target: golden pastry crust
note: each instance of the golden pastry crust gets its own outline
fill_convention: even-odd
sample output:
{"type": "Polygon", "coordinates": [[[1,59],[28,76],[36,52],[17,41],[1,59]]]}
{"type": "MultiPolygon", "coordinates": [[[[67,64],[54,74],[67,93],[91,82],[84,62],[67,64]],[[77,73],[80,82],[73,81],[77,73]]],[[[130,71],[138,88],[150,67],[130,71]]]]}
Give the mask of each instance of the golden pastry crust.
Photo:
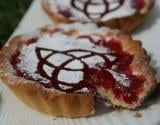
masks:
{"type": "Polygon", "coordinates": [[[21,77],[16,76],[11,64],[10,61],[12,54],[18,49],[20,49],[23,43],[23,38],[20,36],[16,36],[18,37],[15,37],[10,41],[8,46],[5,46],[2,50],[0,54],[0,77],[5,84],[14,92],[17,97],[21,99],[24,103],[38,110],[39,111],[50,115],[68,117],[78,117],[82,116],[84,117],[89,116],[94,114],[94,99],[93,95],[87,94],[88,93],[80,94],[68,94],[55,90],[52,89],[52,91],[46,89],[39,84],[33,81],[27,80],[21,77]]]}
{"type": "MultiPolygon", "coordinates": [[[[45,88],[36,82],[35,81],[27,80],[21,77],[15,76],[15,71],[12,66],[10,62],[12,55],[17,49],[21,49],[24,39],[23,35],[15,37],[10,41],[8,45],[2,48],[0,55],[0,77],[2,80],[16,95],[19,98],[26,104],[31,106],[39,111],[50,115],[68,117],[84,117],[88,116],[93,115],[95,111],[94,106],[95,102],[94,95],[86,93],[77,94],[77,93],[72,94],[64,93],[55,89],[49,90],[45,88]]],[[[97,88],[98,92],[105,98],[111,101],[111,103],[117,106],[121,106],[127,108],[133,109],[140,105],[146,96],[155,88],[156,84],[155,76],[156,72],[153,68],[149,66],[149,62],[150,58],[142,47],[139,41],[135,41],[127,34],[120,32],[109,32],[105,37],[111,37],[120,40],[124,50],[134,55],[135,56],[132,64],[133,72],[139,75],[144,75],[147,79],[145,84],[145,90],[143,94],[139,95],[139,101],[133,104],[128,104],[121,100],[116,99],[112,91],[108,91],[103,88],[97,88]]],[[[44,28],[40,30],[41,34],[48,33],[52,33],[58,30],[53,28],[48,29],[44,28]]],[[[72,29],[66,33],[70,35],[76,34],[78,31],[72,29]]]]}
{"type": "MultiPolygon", "coordinates": [[[[138,11],[134,14],[130,16],[118,18],[111,19],[106,21],[96,21],[97,25],[101,26],[105,26],[109,27],[113,29],[119,29],[125,32],[131,32],[135,29],[144,21],[145,17],[152,9],[154,5],[154,1],[151,1],[147,8],[147,11],[146,12],[142,14],[139,12],[138,11]]],[[[79,20],[72,19],[66,18],[63,17],[55,13],[54,13],[49,4],[50,3],[46,1],[48,0],[42,0],[42,7],[43,9],[47,14],[51,20],[55,23],[68,23],[79,22],[79,20]]]]}

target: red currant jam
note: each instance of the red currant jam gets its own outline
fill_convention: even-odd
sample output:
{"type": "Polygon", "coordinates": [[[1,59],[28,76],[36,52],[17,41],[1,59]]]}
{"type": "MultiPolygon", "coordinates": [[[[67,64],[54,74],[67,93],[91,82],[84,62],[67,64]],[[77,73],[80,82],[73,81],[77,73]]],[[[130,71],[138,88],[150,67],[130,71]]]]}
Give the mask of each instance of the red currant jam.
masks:
{"type": "Polygon", "coordinates": [[[138,10],[140,10],[145,7],[145,3],[146,4],[144,0],[132,0],[132,7],[138,10]]]}
{"type": "Polygon", "coordinates": [[[72,13],[68,10],[59,10],[58,13],[62,15],[67,18],[68,18],[72,17],[72,13]]]}
{"type": "MultiPolygon", "coordinates": [[[[43,77],[48,79],[50,81],[47,83],[43,83],[41,79],[36,79],[36,80],[24,71],[21,71],[17,66],[17,64],[21,61],[19,57],[21,53],[19,52],[21,51],[16,51],[13,55],[11,59],[11,63],[16,71],[18,76],[23,77],[27,79],[36,81],[40,83],[42,85],[47,88],[55,88],[55,89],[69,93],[75,93],[84,88],[88,89],[90,93],[95,93],[96,91],[96,87],[102,87],[106,89],[107,90],[111,90],[117,99],[124,100],[126,103],[131,104],[137,101],[138,99],[138,95],[144,91],[143,85],[144,85],[145,80],[146,80],[144,76],[141,76],[133,75],[132,70],[131,64],[133,60],[134,56],[127,52],[123,51],[120,41],[113,39],[106,41],[105,39],[101,38],[98,40],[94,40],[92,37],[88,36],[80,36],[76,39],[87,39],[92,43],[93,43],[97,46],[109,49],[110,51],[106,51],[106,53],[100,53],[93,51],[82,49],[72,49],[64,51],[60,51],[44,48],[36,47],[35,52],[39,61],[37,65],[37,69],[36,73],[37,73],[43,77]],[[84,65],[83,69],[80,69],[84,74],[83,80],[82,80],[76,84],[69,84],[64,82],[60,82],[58,79],[58,75],[61,70],[64,69],[70,71],[74,71],[73,69],[65,68],[65,66],[75,59],[80,60],[83,65],[84,65]],[[67,55],[72,57],[72,59],[65,62],[59,66],[58,67],[51,63],[46,60],[51,56],[57,53],[59,53],[67,55]],[[102,63],[98,63],[95,67],[91,67],[86,64],[82,59],[87,58],[93,56],[98,56],[102,58],[103,58],[104,62],[102,63]],[[44,64],[54,68],[55,70],[52,72],[52,76],[48,76],[47,73],[43,70],[43,66],[44,64]],[[90,53],[89,55],[85,55],[80,57],[72,56],[74,55],[69,55],[70,52],[86,52],[90,53]],[[41,54],[41,51],[50,51],[51,53],[44,58],[41,54]],[[68,86],[68,88],[64,90],[59,86],[63,85],[68,86]]],[[[29,45],[36,42],[38,40],[36,39],[31,39],[26,42],[26,43],[31,43],[26,45],[29,45]]]]}
{"type": "Polygon", "coordinates": [[[36,38],[32,38],[25,42],[25,43],[27,46],[31,44],[36,43],[36,42],[38,38],[34,37],[36,38]]]}

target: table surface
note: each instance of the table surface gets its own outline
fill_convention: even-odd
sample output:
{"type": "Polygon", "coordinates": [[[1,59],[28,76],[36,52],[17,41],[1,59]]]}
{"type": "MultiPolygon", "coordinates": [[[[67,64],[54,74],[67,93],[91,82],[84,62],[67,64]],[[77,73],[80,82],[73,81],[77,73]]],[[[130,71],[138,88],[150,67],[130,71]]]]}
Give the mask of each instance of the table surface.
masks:
{"type": "MultiPolygon", "coordinates": [[[[155,104],[145,109],[137,111],[132,111],[124,110],[120,112],[112,111],[107,110],[107,108],[102,106],[103,105],[98,105],[97,110],[98,108],[96,115],[92,117],[88,118],[80,118],[74,119],[58,118],[42,114],[38,112],[23,104],[20,100],[16,98],[13,94],[4,84],[0,84],[0,125],[83,125],[91,125],[89,124],[98,125],[136,125],[134,124],[143,125],[160,125],[160,104],[155,104]],[[135,118],[134,115],[138,112],[143,116],[140,118],[135,118]]],[[[159,39],[160,41],[160,1],[157,0],[156,6],[149,16],[146,19],[144,24],[136,30],[133,34],[134,38],[142,41],[143,45],[152,57],[151,64],[156,68],[158,72],[157,77],[160,81],[160,55],[159,50],[160,44],[159,39]]],[[[33,4],[30,7],[28,11],[15,31],[11,37],[16,36],[14,35],[20,34],[34,30],[36,28],[44,26],[48,24],[54,25],[43,11],[42,11],[39,0],[34,0],[33,4]]]]}

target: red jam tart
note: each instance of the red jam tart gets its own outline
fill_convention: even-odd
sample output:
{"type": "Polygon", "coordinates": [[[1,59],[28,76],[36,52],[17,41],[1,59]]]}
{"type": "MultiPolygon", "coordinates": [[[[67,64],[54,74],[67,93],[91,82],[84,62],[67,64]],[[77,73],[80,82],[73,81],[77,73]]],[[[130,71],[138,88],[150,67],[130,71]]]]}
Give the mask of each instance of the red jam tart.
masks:
{"type": "Polygon", "coordinates": [[[112,27],[113,28],[118,28],[126,31],[130,31],[137,27],[138,25],[142,20],[143,16],[149,12],[152,6],[154,1],[152,0],[60,0],[42,0],[42,4],[44,9],[51,18],[53,21],[62,22],[67,22],[65,23],[77,21],[84,22],[96,22],[96,23],[112,27]],[[131,25],[133,26],[131,28],[130,24],[131,25]],[[127,27],[125,26],[123,25],[127,25],[127,27]]]}
{"type": "MultiPolygon", "coordinates": [[[[139,42],[133,40],[128,36],[120,32],[116,31],[111,31],[105,28],[98,28],[93,24],[80,24],[76,23],[71,25],[63,25],[58,26],[58,28],[41,30],[40,35],[28,38],[21,36],[18,41],[12,49],[11,47],[12,52],[8,61],[11,67],[14,72],[14,77],[20,78],[28,82],[24,84],[20,83],[22,86],[31,84],[33,82],[40,90],[40,88],[44,91],[52,93],[48,98],[52,97],[56,93],[58,93],[67,96],[68,100],[73,97],[68,96],[70,95],[81,95],[86,95],[90,97],[90,99],[86,99],[88,103],[93,104],[93,100],[92,100],[94,96],[105,98],[109,100],[114,105],[120,106],[128,108],[136,108],[144,99],[156,85],[155,78],[155,72],[149,65],[149,59],[145,51],[141,47],[139,42]]],[[[1,74],[2,79],[8,75],[1,74]]],[[[89,110],[91,115],[91,113],[92,106],[89,110]]],[[[6,84],[14,84],[9,82],[6,84]]],[[[82,101],[79,97],[80,103],[82,101]]],[[[75,116],[82,116],[79,114],[75,116]]],[[[3,60],[1,64],[2,65],[4,60],[3,60]]],[[[85,103],[84,105],[89,105],[85,103]]],[[[63,114],[62,116],[67,116],[63,114]]],[[[67,106],[70,104],[66,104],[67,106]]]]}

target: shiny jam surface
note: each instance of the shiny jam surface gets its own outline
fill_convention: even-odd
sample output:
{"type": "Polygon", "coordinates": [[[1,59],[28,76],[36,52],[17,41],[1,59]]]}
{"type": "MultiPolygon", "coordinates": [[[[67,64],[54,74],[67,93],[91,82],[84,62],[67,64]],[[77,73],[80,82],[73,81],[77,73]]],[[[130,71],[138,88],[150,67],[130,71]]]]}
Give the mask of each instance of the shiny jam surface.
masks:
{"type": "Polygon", "coordinates": [[[132,7],[137,9],[138,10],[142,10],[140,9],[144,8],[145,4],[146,4],[144,0],[133,0],[132,5],[132,7]]]}
{"type": "Polygon", "coordinates": [[[59,13],[60,14],[67,18],[73,17],[72,16],[72,12],[71,14],[70,10],[66,9],[68,10],[60,10],[58,11],[59,13]]]}
{"type": "MultiPolygon", "coordinates": [[[[36,73],[38,73],[45,78],[49,79],[49,83],[43,83],[40,79],[36,79],[36,80],[24,71],[21,71],[17,66],[17,64],[21,61],[19,57],[22,53],[18,50],[14,53],[11,59],[11,65],[12,63],[14,69],[16,70],[17,76],[23,77],[29,80],[37,81],[38,82],[43,86],[47,88],[55,88],[55,89],[69,93],[74,93],[78,92],[84,88],[88,89],[90,93],[95,93],[96,91],[96,87],[102,87],[106,89],[107,90],[112,90],[114,94],[117,99],[123,99],[126,103],[131,104],[139,99],[138,98],[138,94],[139,94],[144,91],[143,90],[143,85],[145,81],[145,77],[143,76],[137,76],[132,74],[132,69],[131,64],[134,57],[134,56],[124,51],[123,50],[121,45],[119,41],[114,39],[107,41],[103,38],[97,41],[91,38],[93,37],[82,35],[84,36],[80,36],[76,39],[87,39],[91,42],[98,46],[109,48],[111,51],[106,53],[102,53],[94,52],[89,50],[77,49],[73,49],[64,51],[60,51],[60,52],[55,50],[37,47],[35,50],[35,52],[39,60],[36,73]],[[78,71],[75,69],[66,68],[65,66],[75,59],[80,60],[82,64],[83,62],[84,68],[80,69],[84,74],[83,80],[76,84],[69,84],[64,82],[60,82],[57,77],[61,69],[64,69],[70,71],[78,71]],[[69,60],[68,60],[59,66],[55,66],[55,65],[47,61],[47,60],[51,55],[58,53],[59,53],[71,56],[73,58],[69,60]],[[97,64],[96,68],[94,67],[89,67],[86,63],[82,61],[82,58],[85,58],[93,56],[95,55],[99,56],[105,60],[106,61],[100,64],[97,64]],[[54,68],[54,72],[52,72],[52,76],[48,76],[46,72],[42,69],[44,64],[54,68]],[[89,55],[85,55],[81,57],[76,57],[72,55],[68,54],[71,52],[87,52],[91,53],[89,55]],[[41,52],[42,51],[50,51],[51,53],[45,57],[42,57],[41,52]],[[64,85],[68,86],[68,88],[64,90],[59,86],[64,85]],[[109,60],[105,55],[114,57],[114,60],[109,60]]],[[[27,41],[26,42],[26,46],[30,45],[37,42],[37,38],[34,38],[27,41]]]]}

